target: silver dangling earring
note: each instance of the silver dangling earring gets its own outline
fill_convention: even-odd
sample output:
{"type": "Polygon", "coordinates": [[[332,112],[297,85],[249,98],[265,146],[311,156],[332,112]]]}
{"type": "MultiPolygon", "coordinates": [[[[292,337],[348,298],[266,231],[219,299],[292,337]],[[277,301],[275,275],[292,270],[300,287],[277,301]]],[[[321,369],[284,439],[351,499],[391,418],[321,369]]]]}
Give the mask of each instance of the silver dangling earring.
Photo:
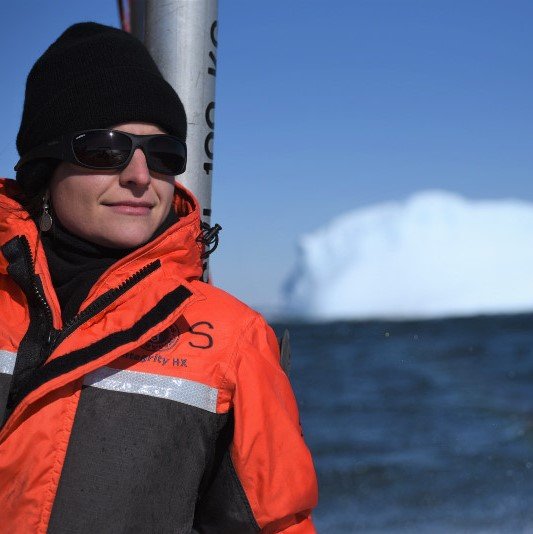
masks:
{"type": "Polygon", "coordinates": [[[50,209],[49,202],[49,192],[47,191],[43,197],[43,211],[40,220],[39,226],[41,231],[46,232],[50,230],[52,226],[53,220],[50,214],[49,209],[50,209]]]}

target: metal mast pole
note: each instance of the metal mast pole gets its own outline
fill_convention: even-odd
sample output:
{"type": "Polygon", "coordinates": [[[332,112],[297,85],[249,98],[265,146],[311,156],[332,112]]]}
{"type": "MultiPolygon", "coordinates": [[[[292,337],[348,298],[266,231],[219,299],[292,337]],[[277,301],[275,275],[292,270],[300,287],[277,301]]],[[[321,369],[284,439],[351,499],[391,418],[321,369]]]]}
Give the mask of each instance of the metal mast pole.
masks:
{"type": "Polygon", "coordinates": [[[195,195],[200,203],[202,221],[210,226],[213,160],[216,64],[218,0],[129,0],[129,11],[131,32],[144,42],[165,78],[175,89],[183,103],[188,118],[188,130],[187,137],[188,157],[186,173],[176,178],[195,195]]]}
{"type": "Polygon", "coordinates": [[[216,58],[217,36],[217,0],[138,0],[131,3],[131,31],[144,42],[166,80],[173,86],[183,102],[188,118],[188,155],[187,172],[178,178],[199,200],[202,210],[202,220],[209,224],[211,213],[211,198],[213,158],[216,58]]]}

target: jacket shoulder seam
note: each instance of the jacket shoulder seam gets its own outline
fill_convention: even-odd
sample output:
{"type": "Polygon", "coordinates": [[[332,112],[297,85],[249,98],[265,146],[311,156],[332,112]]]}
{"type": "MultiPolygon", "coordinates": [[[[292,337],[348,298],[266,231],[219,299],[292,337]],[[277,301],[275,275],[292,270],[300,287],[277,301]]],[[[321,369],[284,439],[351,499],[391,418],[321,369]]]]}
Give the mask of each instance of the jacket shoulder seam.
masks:
{"type": "Polygon", "coordinates": [[[227,386],[227,374],[230,369],[236,369],[238,365],[237,358],[243,340],[247,332],[251,327],[253,323],[257,321],[259,316],[257,313],[252,311],[252,313],[248,320],[243,323],[243,325],[236,336],[236,341],[228,361],[228,367],[222,378],[221,383],[222,386],[227,386]]]}

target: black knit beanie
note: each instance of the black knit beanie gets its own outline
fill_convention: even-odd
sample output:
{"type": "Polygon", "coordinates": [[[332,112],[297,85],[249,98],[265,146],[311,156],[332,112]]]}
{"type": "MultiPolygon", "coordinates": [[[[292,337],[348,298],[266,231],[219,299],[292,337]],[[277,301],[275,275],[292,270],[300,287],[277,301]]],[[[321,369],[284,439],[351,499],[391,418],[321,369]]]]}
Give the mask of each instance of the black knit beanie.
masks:
{"type": "MultiPolygon", "coordinates": [[[[169,133],[185,141],[187,124],[184,108],[174,89],[165,81],[155,63],[142,43],[130,34],[119,29],[94,23],[88,22],[72,25],[51,45],[37,61],[28,75],[22,120],[17,138],[17,149],[21,156],[39,145],[52,140],[64,134],[89,129],[110,127],[125,122],[147,122],[156,124],[169,133]]],[[[45,183],[50,177],[43,172],[27,171],[22,170],[17,173],[17,181],[29,193],[45,183]]]]}

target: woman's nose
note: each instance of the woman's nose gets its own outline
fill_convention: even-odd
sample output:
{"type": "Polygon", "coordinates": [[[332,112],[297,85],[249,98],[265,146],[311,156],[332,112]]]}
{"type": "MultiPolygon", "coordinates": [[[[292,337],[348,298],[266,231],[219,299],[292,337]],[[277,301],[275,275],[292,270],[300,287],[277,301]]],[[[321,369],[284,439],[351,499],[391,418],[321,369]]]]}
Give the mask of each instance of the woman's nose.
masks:
{"type": "Polygon", "coordinates": [[[141,149],[136,149],[129,163],[120,173],[120,184],[125,185],[130,184],[142,186],[147,186],[151,180],[151,176],[147,164],[146,157],[141,149]]]}

